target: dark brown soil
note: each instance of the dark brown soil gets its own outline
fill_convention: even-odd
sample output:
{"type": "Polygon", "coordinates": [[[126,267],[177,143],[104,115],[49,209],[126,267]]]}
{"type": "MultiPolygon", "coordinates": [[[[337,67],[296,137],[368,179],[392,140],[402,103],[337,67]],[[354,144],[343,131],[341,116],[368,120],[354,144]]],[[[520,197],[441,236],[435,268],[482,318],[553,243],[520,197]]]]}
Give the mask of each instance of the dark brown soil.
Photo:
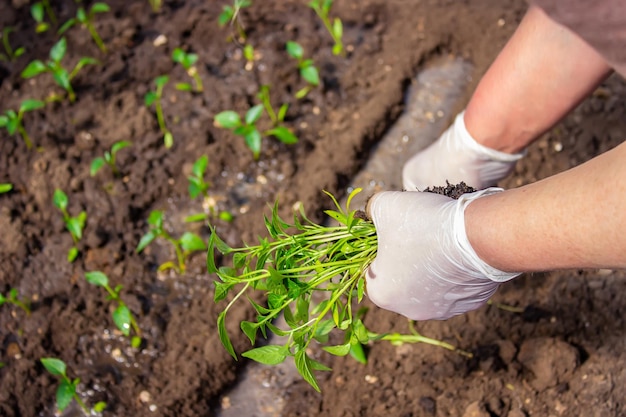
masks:
{"type": "MultiPolygon", "coordinates": [[[[475,65],[467,95],[515,28],[526,7],[523,1],[477,0],[467,3],[444,0],[337,0],[332,13],[343,20],[347,56],[332,56],[332,40],[305,1],[285,0],[257,1],[242,14],[250,40],[260,55],[252,70],[246,70],[240,46],[227,40],[231,32],[216,25],[224,1],[166,1],[160,14],[153,14],[147,1],[109,0],[112,12],[97,16],[97,28],[111,51],[102,55],[83,29],[69,30],[67,62],[75,63],[80,56],[96,56],[103,65],[85,68],[73,81],[79,98],[75,103],[62,102],[25,116],[25,126],[39,150],[28,151],[19,137],[0,132],[0,182],[14,183],[14,191],[0,196],[0,292],[15,288],[32,303],[32,315],[4,304],[0,313],[0,416],[53,416],[56,382],[39,363],[41,357],[58,357],[68,364],[68,375],[81,378],[80,393],[89,405],[106,400],[106,416],[212,416],[220,409],[219,395],[235,382],[243,362],[235,363],[221,346],[216,330],[216,316],[223,306],[213,304],[213,276],[207,275],[204,255],[191,256],[186,274],[157,272],[158,265],[174,257],[170,247],[157,241],[141,254],[134,253],[151,210],[165,210],[167,227],[175,237],[190,229],[207,238],[209,230],[182,222],[185,216],[202,210],[202,204],[187,197],[187,179],[194,161],[203,154],[209,157],[208,179],[219,208],[234,212],[234,222],[215,221],[218,233],[234,246],[263,233],[263,212],[278,198],[285,213],[299,200],[312,218],[321,219],[328,202],[322,190],[342,195],[350,179],[367,158],[368,150],[401,112],[404,88],[429,59],[445,54],[464,56],[475,65]],[[259,85],[270,84],[273,103],[290,102],[286,122],[301,139],[292,147],[265,138],[261,158],[256,162],[241,139],[213,125],[213,115],[228,108],[243,114],[256,100],[259,85]],[[105,294],[85,281],[85,271],[105,271],[114,285],[123,284],[123,296],[144,332],[142,349],[134,349],[114,328],[105,294]],[[71,215],[86,209],[88,218],[78,260],[71,264],[64,258],[73,241],[51,199],[56,187],[68,193],[71,215]],[[323,85],[298,102],[292,96],[302,85],[295,63],[283,51],[287,40],[299,41],[320,70],[323,85]],[[165,149],[153,111],[142,104],[155,76],[168,73],[172,79],[165,91],[164,113],[175,140],[174,148],[165,149]],[[197,53],[205,92],[194,94],[174,90],[174,82],[187,81],[187,75],[169,57],[177,45],[197,53]],[[88,174],[91,161],[118,140],[132,140],[133,146],[120,152],[121,179],[103,171],[93,178],[88,174]],[[159,34],[167,38],[165,45],[153,45],[159,34]]],[[[302,382],[288,389],[285,416],[626,416],[623,388],[626,384],[626,339],[625,334],[626,282],[621,271],[571,271],[524,276],[502,287],[494,301],[525,308],[521,315],[491,306],[444,322],[419,323],[419,331],[475,352],[473,360],[431,346],[372,344],[367,366],[346,358],[322,358],[334,371],[320,375],[321,395],[302,382]]],[[[616,145],[626,137],[626,83],[614,76],[554,129],[534,144],[505,187],[517,187],[574,166],[616,145]]],[[[57,89],[47,74],[27,82],[18,75],[31,59],[44,59],[56,38],[51,31],[37,36],[25,1],[0,2],[0,26],[14,25],[11,43],[25,46],[28,52],[14,63],[0,62],[1,111],[17,107],[25,98],[43,98],[57,89]]],[[[376,332],[406,331],[407,325],[397,315],[371,308],[366,322],[376,332]]],[[[238,352],[248,344],[236,324],[253,313],[242,304],[231,312],[228,326],[238,352]]],[[[73,15],[77,6],[71,0],[53,2],[61,22],[73,15]]]]}

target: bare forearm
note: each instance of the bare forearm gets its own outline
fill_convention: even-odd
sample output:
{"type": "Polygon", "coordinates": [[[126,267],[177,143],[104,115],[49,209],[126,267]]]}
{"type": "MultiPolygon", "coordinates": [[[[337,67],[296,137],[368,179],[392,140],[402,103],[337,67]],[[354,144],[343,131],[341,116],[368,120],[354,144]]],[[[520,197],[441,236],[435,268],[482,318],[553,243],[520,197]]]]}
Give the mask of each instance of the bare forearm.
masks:
{"type": "Polygon", "coordinates": [[[480,258],[492,266],[505,271],[536,271],[577,268],[625,268],[626,262],[626,142],[616,148],[580,166],[533,184],[479,199],[468,206],[465,215],[467,236],[480,258]]]}
{"type": "Polygon", "coordinates": [[[598,85],[610,73],[610,68],[600,55],[576,35],[548,18],[539,8],[531,7],[513,36],[484,76],[467,106],[465,114],[465,123],[468,130],[479,143],[495,150],[512,153],[518,152],[556,123],[598,85]]]}

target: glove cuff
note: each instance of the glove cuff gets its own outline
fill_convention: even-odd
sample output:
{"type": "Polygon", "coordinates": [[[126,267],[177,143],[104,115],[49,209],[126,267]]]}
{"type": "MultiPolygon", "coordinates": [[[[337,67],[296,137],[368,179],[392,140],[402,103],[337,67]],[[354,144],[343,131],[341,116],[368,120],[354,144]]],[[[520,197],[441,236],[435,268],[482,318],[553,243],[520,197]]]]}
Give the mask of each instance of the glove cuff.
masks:
{"type": "Polygon", "coordinates": [[[478,143],[467,130],[464,120],[464,115],[465,111],[463,111],[457,115],[454,123],[456,136],[461,140],[464,148],[472,150],[474,153],[482,159],[498,162],[512,163],[517,161],[526,155],[526,151],[514,154],[502,152],[492,149],[478,143]]]}
{"type": "Polygon", "coordinates": [[[471,245],[467,236],[465,224],[465,217],[464,213],[467,206],[475,200],[481,197],[498,193],[504,190],[501,188],[492,187],[476,192],[462,195],[457,201],[454,223],[455,237],[457,246],[461,253],[463,261],[468,264],[467,266],[483,275],[492,281],[500,283],[508,281],[522,274],[522,272],[505,272],[491,266],[482,260],[477,254],[471,245]]]}

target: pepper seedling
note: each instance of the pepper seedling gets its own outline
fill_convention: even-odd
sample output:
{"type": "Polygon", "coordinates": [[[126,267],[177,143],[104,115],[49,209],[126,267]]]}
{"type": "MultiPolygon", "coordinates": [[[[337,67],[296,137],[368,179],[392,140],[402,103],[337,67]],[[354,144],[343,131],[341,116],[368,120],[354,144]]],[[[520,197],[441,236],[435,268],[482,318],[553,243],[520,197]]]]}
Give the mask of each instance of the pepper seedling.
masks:
{"type": "Polygon", "coordinates": [[[74,217],[70,216],[67,209],[68,205],[68,197],[62,190],[56,189],[53,196],[54,205],[62,212],[64,222],[73,239],[74,245],[68,252],[67,259],[70,263],[75,260],[79,252],[77,245],[82,238],[87,216],[86,212],[84,210],[79,213],[79,215],[74,217]]]}
{"type": "Polygon", "coordinates": [[[333,0],[312,0],[309,5],[315,12],[321,20],[334,41],[334,45],[332,51],[334,55],[340,55],[343,51],[343,45],[342,41],[343,33],[343,25],[341,19],[337,17],[333,18],[332,24],[329,15],[330,10],[332,6],[333,0]]]}
{"type": "Polygon", "coordinates": [[[193,87],[188,83],[176,83],[176,89],[183,91],[203,92],[203,86],[201,78],[198,73],[197,67],[195,65],[198,59],[198,55],[194,53],[186,53],[183,49],[176,47],[172,53],[172,60],[176,63],[181,64],[191,78],[192,77],[195,83],[195,87],[193,87]]]}
{"type": "Polygon", "coordinates": [[[2,42],[4,47],[5,53],[0,53],[0,61],[12,62],[14,61],[25,53],[25,47],[19,47],[15,49],[11,46],[9,39],[9,34],[15,30],[11,27],[5,27],[2,31],[2,42]]]}
{"type": "MultiPolygon", "coordinates": [[[[65,410],[74,399],[76,402],[87,415],[92,415],[89,409],[79,396],[77,392],[77,387],[80,382],[80,378],[71,379],[66,375],[67,366],[62,360],[55,358],[47,357],[49,358],[41,358],[40,360],[45,369],[52,375],[60,379],[60,383],[56,391],[56,403],[57,409],[61,412],[65,410]]],[[[105,410],[107,404],[101,401],[95,404],[92,410],[97,413],[100,413],[105,410]]]]}
{"type": "Polygon", "coordinates": [[[108,150],[104,152],[103,157],[96,157],[92,162],[90,166],[90,174],[92,177],[96,175],[100,169],[107,165],[109,166],[114,176],[119,176],[120,174],[119,170],[116,164],[116,156],[119,151],[124,148],[128,147],[132,145],[132,143],[128,141],[118,141],[112,145],[110,151],[108,150]]]}
{"type": "Polygon", "coordinates": [[[72,27],[78,24],[80,24],[88,30],[92,38],[98,47],[103,53],[107,53],[107,48],[95,28],[94,22],[96,14],[109,12],[110,8],[107,3],[97,2],[90,7],[88,13],[82,5],[78,7],[75,17],[71,18],[61,26],[57,33],[59,35],[63,34],[72,27]]]}
{"type": "Polygon", "coordinates": [[[276,112],[271,104],[270,95],[270,87],[267,85],[262,85],[257,96],[262,103],[264,107],[266,112],[270,118],[273,126],[277,126],[282,125],[288,109],[290,104],[284,102],[276,112]]]}
{"type": "Polygon", "coordinates": [[[312,88],[319,85],[319,74],[317,69],[314,65],[312,59],[304,59],[304,51],[301,45],[293,41],[288,41],[286,45],[286,49],[289,55],[296,59],[297,59],[300,76],[307,82],[306,86],[296,92],[295,97],[298,99],[304,98],[312,88]]]}
{"type": "Polygon", "coordinates": [[[110,287],[107,275],[100,271],[85,272],[85,277],[88,283],[104,288],[108,294],[107,300],[111,300],[117,303],[117,307],[112,313],[113,320],[116,326],[126,337],[130,336],[131,328],[135,334],[131,339],[131,346],[134,348],[139,348],[141,344],[141,331],[133,315],[128,307],[120,297],[120,293],[122,289],[122,285],[118,285],[113,288],[110,287]]]}
{"type": "Polygon", "coordinates": [[[22,71],[21,76],[28,79],[43,73],[51,73],[56,83],[67,92],[69,100],[73,103],[76,99],[76,95],[71,82],[81,69],[87,65],[94,65],[100,63],[96,59],[89,57],[82,57],[71,71],[68,71],[61,62],[65,55],[67,50],[67,42],[65,37],[62,37],[51,49],[49,54],[50,60],[45,63],[40,60],[35,60],[29,63],[26,68],[22,71]]]}
{"type": "Polygon", "coordinates": [[[243,42],[247,37],[243,23],[242,23],[240,15],[241,9],[248,7],[252,4],[251,0],[234,0],[232,5],[224,5],[222,11],[218,18],[218,23],[221,28],[227,24],[234,26],[240,40],[243,42]]]}
{"type": "Polygon", "coordinates": [[[36,33],[41,33],[45,32],[50,28],[50,24],[44,21],[44,12],[48,17],[53,26],[57,24],[57,19],[55,14],[48,0],[40,0],[32,5],[30,9],[31,15],[36,23],[36,33]]]}
{"type": "Polygon", "coordinates": [[[162,104],[163,89],[169,81],[169,76],[163,75],[155,78],[154,83],[157,89],[149,91],[145,96],[143,101],[148,108],[154,104],[158,124],[161,132],[164,136],[164,143],[167,149],[173,147],[173,136],[166,125],[163,113],[162,104]]]}
{"type": "Polygon", "coordinates": [[[0,183],[0,194],[6,193],[12,190],[13,189],[13,185],[10,183],[0,183]]]}
{"type": "Polygon", "coordinates": [[[26,130],[23,125],[23,118],[25,113],[43,108],[45,106],[45,102],[39,100],[29,99],[25,99],[21,104],[17,112],[13,110],[7,110],[4,115],[0,115],[0,128],[5,128],[9,134],[19,133],[28,149],[31,149],[33,145],[31,140],[26,130]]]}
{"type": "MultiPolygon", "coordinates": [[[[212,217],[216,216],[216,202],[209,196],[208,191],[210,184],[204,180],[205,173],[208,165],[208,157],[203,155],[194,162],[191,175],[188,176],[188,191],[191,198],[194,199],[201,196],[203,200],[203,206],[209,212],[194,214],[186,217],[185,222],[205,221],[212,217]]],[[[217,214],[218,218],[224,221],[229,222],[233,220],[233,216],[230,212],[223,210],[217,214]]]]}
{"type": "Polygon", "coordinates": [[[363,322],[364,308],[355,309],[363,299],[365,291],[365,272],[377,254],[377,239],[375,226],[366,216],[350,209],[350,202],[361,189],[355,189],[348,197],[345,209],[341,208],[335,197],[328,193],[336,209],[324,211],[337,225],[326,226],[315,223],[306,216],[302,206],[294,214],[292,223],[285,222],[278,214],[278,205],[274,204],[270,218],[264,218],[269,238],[259,238],[258,244],[235,248],[230,247],[212,230],[208,250],[207,265],[209,272],[217,274],[220,280],[215,282],[214,301],[221,302],[232,292],[235,293],[217,319],[219,337],[228,352],[237,360],[237,355],[226,331],[226,316],[231,307],[245,296],[257,313],[256,321],[242,321],[239,326],[254,347],[259,330],[265,338],[268,331],[287,340],[284,344],[271,344],[245,351],[242,356],[264,364],[275,365],[290,357],[294,357],[296,367],[302,377],[314,388],[320,390],[313,371],[330,369],[312,358],[308,350],[313,342],[320,343],[326,352],[339,356],[351,355],[361,362],[367,361],[363,345],[379,340],[386,340],[395,343],[427,343],[468,355],[451,344],[423,336],[411,327],[411,334],[379,334],[368,330],[363,322]],[[232,257],[232,266],[217,267],[214,257],[215,250],[232,257]],[[337,345],[329,345],[329,336],[332,331],[343,333],[343,341],[337,345]],[[273,321],[282,313],[287,328],[279,328],[273,321]],[[264,294],[265,306],[254,302],[254,292],[264,294]]]}
{"type": "Polygon", "coordinates": [[[230,130],[236,135],[243,137],[247,146],[252,151],[255,160],[259,159],[261,148],[261,144],[263,136],[273,136],[283,143],[288,144],[293,144],[298,142],[298,138],[287,128],[283,126],[276,126],[261,133],[256,125],[264,110],[264,105],[260,104],[252,107],[246,112],[243,121],[235,111],[229,110],[221,112],[214,117],[214,125],[218,127],[230,130]]]}
{"type": "Polygon", "coordinates": [[[164,228],[164,213],[159,210],[155,210],[150,213],[147,222],[151,228],[141,239],[136,249],[137,254],[141,252],[152,242],[157,238],[162,238],[171,244],[175,251],[177,262],[167,261],[159,266],[159,271],[163,271],[169,269],[173,269],[179,273],[184,273],[186,269],[186,262],[189,256],[194,252],[206,250],[206,245],[203,239],[199,236],[191,232],[185,232],[178,240],[171,236],[164,228]]]}
{"type": "Polygon", "coordinates": [[[11,288],[6,296],[1,294],[0,295],[0,306],[4,304],[12,304],[20,308],[28,315],[29,315],[31,311],[30,306],[28,300],[20,300],[18,294],[17,288],[11,288]]]}

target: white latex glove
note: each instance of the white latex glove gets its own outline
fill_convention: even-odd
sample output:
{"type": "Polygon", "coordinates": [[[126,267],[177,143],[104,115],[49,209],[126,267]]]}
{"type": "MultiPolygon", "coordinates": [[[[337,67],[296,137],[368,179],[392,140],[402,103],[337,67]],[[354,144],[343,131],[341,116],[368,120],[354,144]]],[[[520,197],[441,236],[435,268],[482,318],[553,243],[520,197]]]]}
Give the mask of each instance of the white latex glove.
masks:
{"type": "Polygon", "coordinates": [[[464,121],[464,111],[456,116],[454,123],[432,144],[424,150],[413,156],[403,167],[403,186],[408,191],[422,191],[429,187],[446,185],[446,180],[453,184],[457,184],[462,181],[476,189],[483,189],[494,185],[501,179],[507,176],[514,168],[516,161],[523,157],[524,153],[510,154],[497,151],[486,147],[476,142],[467,130],[464,121]]]}
{"type": "Polygon", "coordinates": [[[369,211],[377,230],[378,242],[378,255],[366,273],[367,291],[368,297],[379,307],[396,312],[414,320],[445,319],[476,309],[488,301],[501,282],[509,280],[521,274],[500,271],[482,261],[471,246],[466,234],[464,215],[465,208],[476,198],[503,191],[497,187],[463,195],[458,201],[442,195],[425,192],[382,192],[373,196],[368,205],[369,211]]]}

